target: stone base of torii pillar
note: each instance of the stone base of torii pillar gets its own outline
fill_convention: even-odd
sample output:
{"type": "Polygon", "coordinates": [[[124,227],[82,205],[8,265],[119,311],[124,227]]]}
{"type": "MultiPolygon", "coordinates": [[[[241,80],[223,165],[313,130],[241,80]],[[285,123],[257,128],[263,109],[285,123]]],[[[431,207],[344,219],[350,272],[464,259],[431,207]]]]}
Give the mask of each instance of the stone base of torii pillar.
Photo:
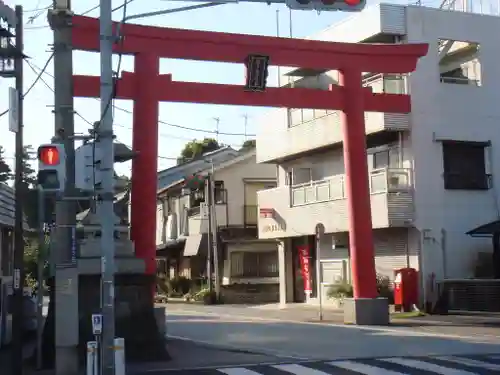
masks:
{"type": "MultiPolygon", "coordinates": [[[[165,308],[154,308],[154,301],[151,291],[156,282],[156,275],[146,275],[144,271],[144,261],[135,257],[133,243],[128,238],[128,226],[120,224],[116,216],[115,229],[116,236],[115,243],[115,262],[116,266],[115,283],[115,327],[116,337],[121,337],[125,339],[125,353],[127,362],[140,362],[165,361],[170,359],[166,349],[165,328],[165,308]]],[[[95,214],[89,212],[80,222],[81,226],[78,230],[79,235],[84,237],[80,242],[80,248],[78,262],[79,343],[78,348],[82,367],[85,362],[88,341],[93,341],[91,318],[92,314],[100,313],[101,267],[101,257],[98,219],[95,214]]],[[[44,328],[43,337],[43,368],[53,368],[55,361],[55,349],[54,345],[55,329],[55,289],[52,278],[49,282],[50,292],[50,301],[48,314],[44,328]]]]}

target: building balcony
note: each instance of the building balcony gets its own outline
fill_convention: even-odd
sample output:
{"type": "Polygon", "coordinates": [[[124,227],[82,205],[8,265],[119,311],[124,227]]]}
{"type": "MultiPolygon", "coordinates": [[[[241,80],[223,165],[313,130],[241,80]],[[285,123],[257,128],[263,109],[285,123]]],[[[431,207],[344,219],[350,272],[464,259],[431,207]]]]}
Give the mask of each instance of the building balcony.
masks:
{"type": "MultiPolygon", "coordinates": [[[[187,212],[188,234],[193,235],[208,233],[209,226],[208,217],[208,209],[206,205],[203,204],[198,207],[191,208],[187,212]]],[[[215,207],[216,218],[217,226],[219,227],[228,225],[226,204],[216,204],[215,207]]]]}
{"type": "MultiPolygon", "coordinates": [[[[340,112],[334,111],[307,109],[278,109],[268,114],[260,126],[262,130],[258,133],[257,152],[258,162],[272,162],[317,149],[342,142],[342,134],[340,112]]],[[[409,114],[365,112],[365,123],[366,135],[384,131],[402,131],[409,130],[410,125],[409,114]]],[[[364,79],[364,86],[372,88],[373,92],[381,92],[397,94],[406,94],[406,77],[399,75],[388,75],[376,74],[364,79]]]]}
{"type": "MultiPolygon", "coordinates": [[[[259,192],[258,197],[260,213],[259,222],[259,238],[265,239],[314,234],[316,223],[323,223],[327,232],[331,233],[348,231],[348,218],[347,201],[344,175],[338,175],[327,179],[293,186],[284,186],[259,192]]],[[[403,227],[411,224],[413,220],[413,195],[412,174],[410,169],[390,169],[372,170],[369,175],[369,183],[371,200],[372,224],[374,228],[403,227]]]]}

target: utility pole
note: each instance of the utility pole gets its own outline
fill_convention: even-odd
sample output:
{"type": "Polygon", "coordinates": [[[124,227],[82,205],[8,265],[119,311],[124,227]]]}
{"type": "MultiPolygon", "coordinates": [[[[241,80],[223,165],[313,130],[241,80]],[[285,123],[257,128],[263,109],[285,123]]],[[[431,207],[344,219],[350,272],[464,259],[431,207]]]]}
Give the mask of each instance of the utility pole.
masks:
{"type": "Polygon", "coordinates": [[[210,188],[209,191],[209,222],[211,222],[211,245],[213,257],[214,269],[214,275],[215,297],[216,302],[218,302],[220,297],[220,279],[219,270],[218,243],[218,230],[216,216],[215,188],[215,182],[214,178],[215,168],[213,160],[211,162],[211,171],[209,180],[208,180],[210,188]]]}
{"type": "Polygon", "coordinates": [[[207,282],[207,286],[210,292],[214,291],[213,290],[212,275],[212,222],[211,218],[212,214],[212,204],[211,200],[212,196],[210,192],[211,184],[211,176],[212,175],[208,174],[205,183],[205,200],[207,208],[208,214],[208,229],[207,260],[206,264],[207,282]]]}
{"type": "Polygon", "coordinates": [[[23,258],[24,252],[23,226],[24,222],[22,201],[25,188],[23,181],[23,73],[23,62],[24,58],[23,51],[23,8],[20,6],[15,6],[15,16],[16,20],[15,31],[16,52],[14,62],[15,87],[17,96],[17,130],[15,138],[15,145],[16,149],[15,158],[15,215],[14,238],[14,250],[13,263],[14,267],[13,284],[13,312],[12,335],[12,370],[15,375],[23,375],[23,325],[24,321],[23,306],[24,276],[23,258]]]}
{"type": "Polygon", "coordinates": [[[114,211],[114,170],[113,117],[112,104],[114,89],[114,82],[112,61],[114,38],[112,23],[112,0],[100,0],[100,34],[101,90],[100,94],[101,108],[101,115],[99,123],[96,128],[96,137],[102,154],[99,166],[101,177],[101,188],[97,192],[98,200],[97,213],[101,221],[101,249],[102,253],[101,282],[101,306],[103,318],[103,331],[101,347],[102,358],[101,363],[101,375],[114,375],[115,371],[114,354],[115,325],[114,308],[114,274],[115,270],[114,211]]]}
{"type": "Polygon", "coordinates": [[[248,118],[248,114],[244,113],[246,114],[243,114],[244,122],[244,138],[246,142],[247,139],[247,134],[248,118]]]}
{"type": "Polygon", "coordinates": [[[219,117],[215,117],[213,118],[216,123],[216,141],[219,142],[219,129],[220,119],[219,117]]]}
{"type": "Polygon", "coordinates": [[[54,43],[54,101],[55,133],[52,142],[56,144],[63,144],[66,152],[66,177],[63,196],[58,197],[56,204],[56,222],[54,246],[55,278],[55,345],[55,366],[57,375],[76,375],[78,371],[78,350],[79,334],[78,303],[78,274],[76,256],[76,241],[75,234],[77,205],[75,200],[65,198],[75,196],[75,164],[74,141],[74,116],[72,79],[73,71],[72,57],[71,4],[71,0],[53,0],[53,9],[48,12],[48,21],[53,31],[54,43]]]}

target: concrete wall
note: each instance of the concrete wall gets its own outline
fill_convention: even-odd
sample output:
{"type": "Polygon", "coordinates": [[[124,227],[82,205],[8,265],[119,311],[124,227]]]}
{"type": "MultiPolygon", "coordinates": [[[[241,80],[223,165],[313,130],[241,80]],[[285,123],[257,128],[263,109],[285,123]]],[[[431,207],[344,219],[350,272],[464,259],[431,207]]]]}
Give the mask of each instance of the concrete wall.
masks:
{"type": "Polygon", "coordinates": [[[477,254],[481,251],[491,251],[490,240],[470,238],[465,232],[499,217],[500,162],[500,133],[497,128],[500,121],[500,107],[497,100],[500,83],[500,45],[497,37],[500,32],[500,18],[460,12],[443,12],[433,9],[409,7],[407,13],[408,42],[429,42],[429,54],[419,61],[416,72],[411,75],[410,84],[412,99],[412,122],[411,145],[414,156],[416,227],[423,238],[423,266],[426,276],[434,272],[438,279],[444,277],[465,277],[472,276],[477,254]],[[459,191],[443,190],[442,144],[437,139],[472,141],[491,141],[492,146],[488,149],[489,165],[493,180],[493,189],[482,191],[459,191]],[[483,78],[482,87],[440,83],[438,55],[438,38],[480,43],[480,54],[481,74],[483,78]]]}

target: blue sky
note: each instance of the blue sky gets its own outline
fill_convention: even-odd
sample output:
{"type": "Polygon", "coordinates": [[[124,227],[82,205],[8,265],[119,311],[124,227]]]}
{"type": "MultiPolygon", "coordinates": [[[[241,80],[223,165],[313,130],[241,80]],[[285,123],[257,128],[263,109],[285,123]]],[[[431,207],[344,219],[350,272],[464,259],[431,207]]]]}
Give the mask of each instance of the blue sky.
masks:
{"type": "MultiPolygon", "coordinates": [[[[177,157],[185,143],[192,139],[213,136],[210,132],[216,129],[215,117],[220,118],[219,131],[238,135],[219,135],[219,142],[238,147],[245,141],[244,115],[248,115],[247,135],[255,134],[257,118],[267,109],[260,108],[170,103],[160,103],[160,118],[163,122],[195,128],[201,131],[190,131],[163,124],[159,125],[159,169],[165,169],[174,164],[173,158],[177,157]]],[[[222,5],[216,7],[160,16],[137,21],[137,23],[191,29],[275,36],[277,31],[276,20],[278,11],[281,36],[289,36],[289,10],[285,6],[241,3],[222,5]]],[[[25,99],[25,143],[37,147],[40,143],[49,142],[53,132],[53,93],[43,82],[39,82],[25,99]]],[[[42,68],[50,55],[49,46],[52,42],[52,33],[47,24],[45,11],[28,24],[29,18],[40,14],[34,9],[48,7],[53,0],[5,0],[8,5],[22,4],[25,9],[25,52],[30,58],[31,65],[38,69],[42,68]]],[[[175,80],[227,83],[243,83],[243,66],[229,64],[166,60],[161,61],[161,73],[172,73],[175,80]]],[[[292,11],[293,37],[303,37],[318,32],[348,15],[342,13],[307,11],[292,11]]],[[[195,4],[190,2],[151,0],[136,0],[128,5],[127,15],[195,4]]],[[[99,75],[99,54],[76,52],[74,56],[74,73],[99,75]]],[[[132,145],[132,115],[115,110],[114,130],[118,140],[128,145],[132,145]]],[[[79,99],[75,100],[75,109],[82,117],[92,122],[99,119],[99,102],[94,99],[79,99]]],[[[14,152],[14,135],[8,131],[8,115],[0,118],[0,143],[6,150],[9,164],[12,165],[14,152]]],[[[0,95],[1,111],[8,106],[8,86],[14,85],[13,80],[1,79],[0,95]]],[[[98,0],[73,0],[73,7],[76,14],[89,10],[98,4],[98,0]]],[[[29,87],[37,75],[25,63],[25,90],[29,87]]],[[[75,115],[75,131],[86,134],[89,125],[75,115]]],[[[53,87],[53,68],[51,63],[43,77],[48,86],[53,87]]],[[[133,71],[132,57],[123,57],[121,69],[133,71]]],[[[130,164],[126,163],[116,167],[119,174],[130,174],[130,164]]],[[[132,110],[132,102],[118,100],[115,105],[128,110],[132,110]]],[[[277,76],[273,69],[270,79],[270,85],[276,85],[277,76]]],[[[425,5],[435,5],[441,1],[423,0],[425,5]]],[[[114,13],[114,20],[122,19],[122,10],[114,13]]],[[[113,0],[113,6],[120,6],[124,0],[113,0]]],[[[404,4],[412,1],[405,0],[385,1],[404,4]]],[[[90,16],[99,16],[96,9],[90,16]]]]}

